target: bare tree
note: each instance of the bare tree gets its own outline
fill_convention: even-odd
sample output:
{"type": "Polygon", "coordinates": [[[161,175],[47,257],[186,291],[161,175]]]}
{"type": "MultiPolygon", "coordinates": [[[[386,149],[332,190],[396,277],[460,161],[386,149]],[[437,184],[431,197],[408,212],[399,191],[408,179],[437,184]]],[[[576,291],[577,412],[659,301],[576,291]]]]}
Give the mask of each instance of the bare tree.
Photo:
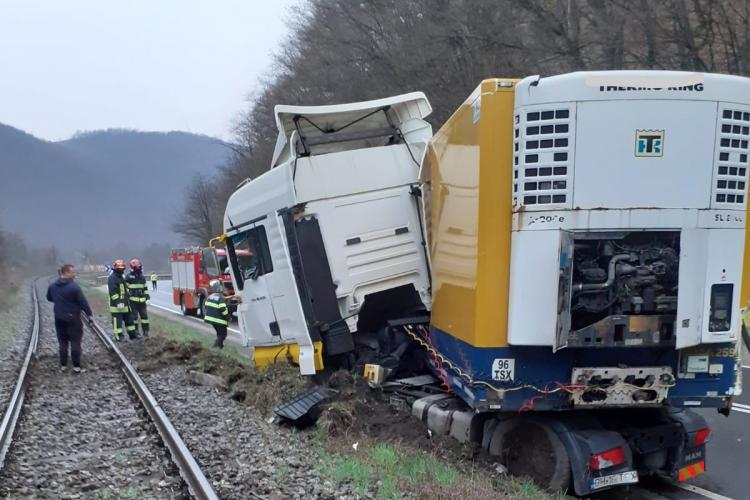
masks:
{"type": "Polygon", "coordinates": [[[213,237],[221,233],[224,201],[219,190],[217,181],[207,178],[202,174],[197,174],[188,187],[187,194],[183,209],[178,213],[172,226],[173,231],[182,236],[186,243],[204,245],[213,237]]]}
{"type": "Polygon", "coordinates": [[[277,104],[325,104],[365,100],[417,90],[425,91],[433,106],[432,125],[439,127],[482,79],[499,76],[520,77],[532,74],[553,74],[582,70],[625,69],[662,69],[721,72],[750,76],[750,0],[450,0],[309,0],[297,8],[288,21],[291,35],[275,55],[271,73],[260,81],[252,95],[251,104],[235,128],[240,151],[214,182],[190,186],[185,215],[176,225],[176,230],[189,240],[202,241],[220,231],[220,209],[208,202],[213,199],[221,208],[240,182],[258,176],[269,168],[277,134],[272,107],[277,104]]]}

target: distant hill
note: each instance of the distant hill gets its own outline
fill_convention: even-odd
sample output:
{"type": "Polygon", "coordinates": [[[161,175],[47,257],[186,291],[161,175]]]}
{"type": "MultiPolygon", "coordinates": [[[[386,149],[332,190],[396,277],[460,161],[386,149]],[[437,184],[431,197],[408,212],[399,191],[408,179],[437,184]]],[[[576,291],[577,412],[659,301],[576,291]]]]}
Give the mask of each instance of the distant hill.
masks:
{"type": "Polygon", "coordinates": [[[170,226],[181,207],[185,188],[196,173],[211,174],[230,157],[231,150],[213,138],[182,132],[163,133],[114,130],[88,132],[60,142],[47,142],[12,127],[0,124],[0,225],[7,230],[20,233],[32,245],[54,245],[66,251],[85,249],[110,249],[123,243],[132,248],[141,248],[152,243],[177,243],[180,239],[170,231],[170,226]]]}

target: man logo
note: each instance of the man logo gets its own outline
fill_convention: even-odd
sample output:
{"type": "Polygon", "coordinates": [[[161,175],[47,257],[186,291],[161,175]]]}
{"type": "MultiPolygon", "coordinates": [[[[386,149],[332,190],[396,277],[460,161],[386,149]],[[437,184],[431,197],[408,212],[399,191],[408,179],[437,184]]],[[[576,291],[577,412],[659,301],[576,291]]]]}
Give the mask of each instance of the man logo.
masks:
{"type": "Polygon", "coordinates": [[[664,130],[636,130],[636,136],[635,157],[663,157],[664,134],[664,130]]]}

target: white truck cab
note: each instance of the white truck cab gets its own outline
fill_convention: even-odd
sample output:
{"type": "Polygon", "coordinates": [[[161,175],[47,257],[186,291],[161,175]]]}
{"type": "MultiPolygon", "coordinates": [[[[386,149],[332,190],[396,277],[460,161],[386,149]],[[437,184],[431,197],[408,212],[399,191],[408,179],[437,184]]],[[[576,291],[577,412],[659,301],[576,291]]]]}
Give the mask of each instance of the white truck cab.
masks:
{"type": "Polygon", "coordinates": [[[275,361],[273,357],[293,355],[303,374],[311,374],[321,368],[323,358],[350,354],[354,348],[353,333],[363,329],[371,331],[387,316],[389,310],[411,302],[416,310],[429,311],[431,306],[429,271],[420,212],[419,169],[433,130],[425,119],[432,110],[424,94],[417,92],[388,98],[352,104],[321,106],[276,106],[275,111],[279,134],[270,170],[240,187],[227,202],[224,224],[234,286],[241,299],[237,314],[246,343],[254,348],[256,366],[275,361]]]}

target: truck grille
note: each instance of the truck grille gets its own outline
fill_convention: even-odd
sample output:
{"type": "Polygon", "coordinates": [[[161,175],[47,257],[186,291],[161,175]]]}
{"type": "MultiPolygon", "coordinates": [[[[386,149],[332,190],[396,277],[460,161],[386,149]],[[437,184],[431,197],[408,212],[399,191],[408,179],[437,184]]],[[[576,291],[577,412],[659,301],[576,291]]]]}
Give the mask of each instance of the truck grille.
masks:
{"type": "Polygon", "coordinates": [[[713,199],[714,205],[734,207],[745,204],[748,165],[748,142],[750,138],[750,111],[737,109],[733,106],[733,109],[721,108],[717,134],[715,190],[713,199]]]}
{"type": "Polygon", "coordinates": [[[515,116],[514,145],[514,207],[525,206],[531,209],[541,205],[545,209],[566,204],[568,200],[569,186],[568,174],[572,157],[572,137],[571,110],[567,107],[553,109],[527,109],[515,116]]]}

